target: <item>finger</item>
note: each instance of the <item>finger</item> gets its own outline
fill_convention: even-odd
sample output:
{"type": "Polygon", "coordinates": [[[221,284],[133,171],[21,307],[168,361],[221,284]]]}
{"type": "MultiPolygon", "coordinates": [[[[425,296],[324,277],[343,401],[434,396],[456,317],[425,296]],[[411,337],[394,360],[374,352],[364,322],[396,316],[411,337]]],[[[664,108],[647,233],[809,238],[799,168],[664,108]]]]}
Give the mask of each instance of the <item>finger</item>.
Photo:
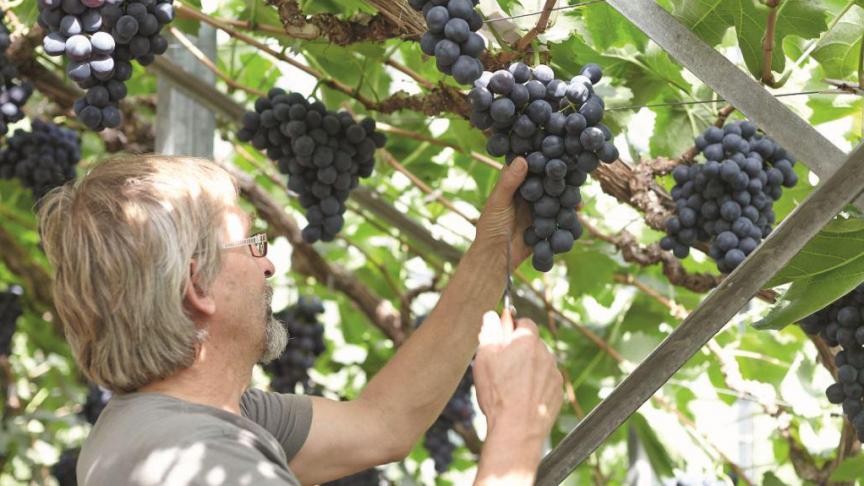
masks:
{"type": "Polygon", "coordinates": [[[503,341],[503,331],[501,321],[495,311],[488,311],[483,316],[483,321],[479,337],[479,342],[480,346],[499,344],[503,341]]]}
{"type": "Polygon", "coordinates": [[[509,207],[517,190],[525,179],[527,172],[527,163],[524,158],[518,157],[512,161],[509,165],[504,168],[498,182],[492,192],[487,202],[487,208],[493,208],[497,210],[509,207]]]}
{"type": "Polygon", "coordinates": [[[528,246],[525,242],[524,234],[532,223],[532,212],[529,203],[521,198],[517,198],[515,202],[516,210],[516,226],[511,238],[512,247],[511,264],[511,269],[514,270],[526,259],[531,255],[533,248],[528,246]]]}
{"type": "Polygon", "coordinates": [[[530,319],[526,318],[522,318],[517,321],[515,329],[516,332],[523,333],[527,332],[536,337],[539,337],[539,331],[537,325],[530,319]]]}
{"type": "Polygon", "coordinates": [[[508,340],[512,335],[514,329],[514,325],[513,316],[509,308],[504,308],[502,312],[501,319],[502,336],[504,340],[508,340]]]}

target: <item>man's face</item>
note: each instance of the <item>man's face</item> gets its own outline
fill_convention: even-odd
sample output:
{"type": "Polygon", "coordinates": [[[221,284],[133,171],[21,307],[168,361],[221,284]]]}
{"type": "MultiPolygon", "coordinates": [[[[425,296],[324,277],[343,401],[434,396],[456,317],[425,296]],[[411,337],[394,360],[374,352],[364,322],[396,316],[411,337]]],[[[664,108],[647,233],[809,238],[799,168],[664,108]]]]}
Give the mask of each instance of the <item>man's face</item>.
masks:
{"type": "MultiPolygon", "coordinates": [[[[273,263],[266,257],[254,257],[247,246],[225,250],[221,275],[229,293],[221,304],[228,307],[224,308],[228,315],[229,325],[236,325],[236,337],[252,346],[256,353],[260,353],[256,360],[262,363],[270,362],[281,354],[287,343],[287,332],[283,324],[273,317],[271,305],[273,290],[266,280],[274,271],[273,263]]],[[[235,205],[229,209],[226,215],[226,242],[242,240],[250,237],[252,218],[235,205]]]]}

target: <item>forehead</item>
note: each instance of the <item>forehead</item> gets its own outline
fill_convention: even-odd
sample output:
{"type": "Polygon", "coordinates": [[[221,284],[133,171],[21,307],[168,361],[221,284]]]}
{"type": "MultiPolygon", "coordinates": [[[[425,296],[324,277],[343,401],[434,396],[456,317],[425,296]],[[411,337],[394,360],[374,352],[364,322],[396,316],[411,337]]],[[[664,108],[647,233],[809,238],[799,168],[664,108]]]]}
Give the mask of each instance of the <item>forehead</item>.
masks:
{"type": "Polygon", "coordinates": [[[234,235],[241,234],[245,234],[251,226],[253,220],[253,216],[235,204],[227,206],[225,213],[225,220],[226,226],[230,234],[234,235]]]}

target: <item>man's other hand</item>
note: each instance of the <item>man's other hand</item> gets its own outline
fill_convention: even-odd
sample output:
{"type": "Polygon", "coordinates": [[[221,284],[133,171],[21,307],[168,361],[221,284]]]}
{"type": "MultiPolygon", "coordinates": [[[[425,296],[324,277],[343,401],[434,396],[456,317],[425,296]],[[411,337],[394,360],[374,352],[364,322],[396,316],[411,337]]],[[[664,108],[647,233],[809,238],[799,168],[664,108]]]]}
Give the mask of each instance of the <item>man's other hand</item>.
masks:
{"type": "Polygon", "coordinates": [[[540,446],[555,422],[563,400],[562,386],[563,380],[552,353],[540,338],[537,327],[531,319],[520,319],[514,324],[509,312],[505,312],[502,318],[492,311],[485,313],[474,366],[474,377],[480,408],[487,418],[489,436],[504,436],[509,439],[525,441],[540,446]]]}

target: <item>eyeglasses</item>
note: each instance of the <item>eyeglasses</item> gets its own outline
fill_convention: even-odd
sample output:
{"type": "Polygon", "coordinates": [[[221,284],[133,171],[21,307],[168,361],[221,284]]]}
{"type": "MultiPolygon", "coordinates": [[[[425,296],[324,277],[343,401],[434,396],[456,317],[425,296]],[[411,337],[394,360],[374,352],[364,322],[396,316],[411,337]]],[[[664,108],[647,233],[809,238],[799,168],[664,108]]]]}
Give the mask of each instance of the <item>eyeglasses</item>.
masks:
{"type": "Polygon", "coordinates": [[[261,258],[267,256],[268,246],[268,242],[266,233],[258,233],[249,238],[242,240],[225,244],[221,248],[226,249],[248,246],[253,257],[261,258]]]}

